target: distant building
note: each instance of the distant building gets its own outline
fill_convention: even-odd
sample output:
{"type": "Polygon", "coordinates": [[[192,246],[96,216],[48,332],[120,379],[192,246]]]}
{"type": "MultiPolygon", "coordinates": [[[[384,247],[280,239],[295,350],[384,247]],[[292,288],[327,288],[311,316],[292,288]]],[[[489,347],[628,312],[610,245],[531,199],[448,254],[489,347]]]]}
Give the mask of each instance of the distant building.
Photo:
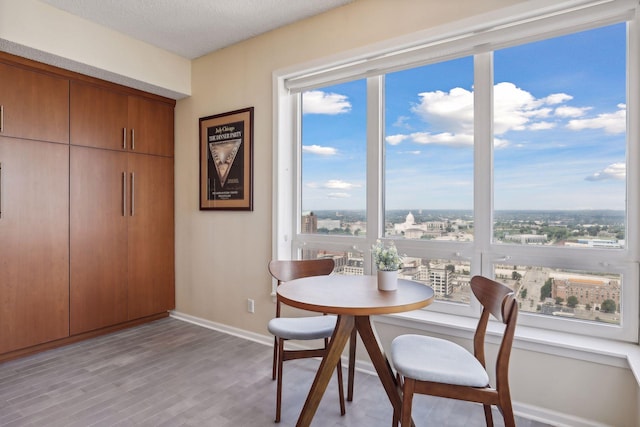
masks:
{"type": "Polygon", "coordinates": [[[339,220],[327,219],[317,220],[317,228],[320,229],[325,229],[329,230],[340,229],[341,227],[341,221],[339,220]]]}
{"type": "Polygon", "coordinates": [[[321,250],[317,252],[317,258],[330,258],[334,260],[335,264],[334,272],[337,274],[352,275],[364,275],[364,261],[361,253],[345,252],[337,252],[321,250]]]}
{"type": "Polygon", "coordinates": [[[554,278],[552,285],[552,298],[562,298],[565,302],[570,296],[574,296],[578,299],[578,303],[584,305],[589,304],[594,307],[599,307],[604,300],[613,300],[618,306],[620,303],[620,281],[607,278],[597,278],[570,277],[565,279],[560,279],[554,278]]]}
{"type": "Polygon", "coordinates": [[[544,244],[547,240],[547,234],[540,235],[536,234],[508,234],[504,236],[504,240],[515,242],[522,244],[544,244]]]}
{"type": "Polygon", "coordinates": [[[624,247],[624,241],[619,241],[615,239],[578,239],[577,242],[566,242],[564,246],[572,246],[594,248],[619,249],[624,247]]]}
{"type": "Polygon", "coordinates": [[[429,284],[433,289],[436,297],[445,297],[451,294],[453,290],[452,285],[452,275],[446,268],[444,264],[438,264],[436,265],[431,265],[429,268],[429,284]]]}
{"type": "Polygon", "coordinates": [[[417,224],[413,215],[410,211],[403,223],[394,224],[394,232],[397,234],[404,234],[406,238],[414,239],[418,239],[424,236],[437,237],[445,233],[447,229],[448,223],[444,221],[430,221],[423,223],[417,224]]]}
{"type": "Polygon", "coordinates": [[[301,219],[301,233],[306,234],[313,234],[317,233],[317,228],[318,223],[317,216],[316,217],[312,211],[307,215],[303,215],[301,219]]]}
{"type": "Polygon", "coordinates": [[[349,253],[347,258],[346,263],[343,267],[341,274],[348,275],[364,275],[364,258],[355,256],[349,253]]]}

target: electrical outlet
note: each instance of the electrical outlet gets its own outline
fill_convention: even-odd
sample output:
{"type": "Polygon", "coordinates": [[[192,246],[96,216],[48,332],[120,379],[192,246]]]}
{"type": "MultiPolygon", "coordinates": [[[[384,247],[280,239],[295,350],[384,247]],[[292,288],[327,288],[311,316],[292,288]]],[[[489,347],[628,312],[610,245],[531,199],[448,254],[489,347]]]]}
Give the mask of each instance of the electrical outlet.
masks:
{"type": "Polygon", "coordinates": [[[254,313],[255,306],[254,305],[254,300],[252,299],[247,299],[247,311],[250,313],[254,313]]]}

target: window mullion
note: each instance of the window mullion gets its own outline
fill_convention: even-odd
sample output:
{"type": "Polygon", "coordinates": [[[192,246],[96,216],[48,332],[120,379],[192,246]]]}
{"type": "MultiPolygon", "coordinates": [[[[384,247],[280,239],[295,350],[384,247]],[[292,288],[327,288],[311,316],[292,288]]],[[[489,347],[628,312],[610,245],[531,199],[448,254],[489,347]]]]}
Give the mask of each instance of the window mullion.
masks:
{"type": "Polygon", "coordinates": [[[474,191],[474,243],[475,247],[472,274],[487,274],[491,269],[487,261],[490,258],[481,254],[487,254],[490,248],[492,236],[493,179],[493,134],[492,130],[493,116],[493,83],[492,52],[474,55],[474,191]]]}
{"type": "MultiPolygon", "coordinates": [[[[366,238],[368,248],[375,240],[384,234],[384,202],[383,173],[384,169],[383,114],[383,76],[367,78],[367,240],[366,238]]],[[[364,268],[366,274],[372,274],[371,257],[364,256],[364,268]]],[[[363,251],[368,254],[367,250],[363,251]]]]}
{"type": "Polygon", "coordinates": [[[640,56],[636,53],[640,51],[640,11],[636,11],[636,17],[627,24],[627,59],[628,63],[627,86],[627,165],[626,169],[627,177],[627,206],[626,243],[631,259],[636,263],[640,258],[640,243],[637,238],[640,234],[638,227],[640,220],[640,170],[639,166],[640,152],[640,120],[637,115],[640,108],[640,56]]]}

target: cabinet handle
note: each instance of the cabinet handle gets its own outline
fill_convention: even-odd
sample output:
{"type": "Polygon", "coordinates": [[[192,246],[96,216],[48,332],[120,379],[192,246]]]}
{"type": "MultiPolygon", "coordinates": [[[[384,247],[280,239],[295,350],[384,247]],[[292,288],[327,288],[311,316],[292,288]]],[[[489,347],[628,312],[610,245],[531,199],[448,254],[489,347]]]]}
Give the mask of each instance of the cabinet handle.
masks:
{"type": "Polygon", "coordinates": [[[135,151],[135,130],[133,129],[131,129],[131,150],[134,151],[135,151]]]}
{"type": "Polygon", "coordinates": [[[122,172],[122,185],[123,183],[122,192],[122,206],[123,210],[122,211],[122,215],[125,216],[127,215],[126,208],[126,172],[122,172]]]}
{"type": "Polygon", "coordinates": [[[132,171],[131,174],[131,215],[133,218],[135,211],[135,207],[134,203],[135,199],[135,175],[132,171]]]}
{"type": "Polygon", "coordinates": [[[125,128],[123,128],[123,149],[126,150],[127,146],[127,129],[125,128]]]}
{"type": "Polygon", "coordinates": [[[4,128],[3,129],[4,121],[4,106],[2,105],[0,105],[0,133],[2,133],[4,128]]]}

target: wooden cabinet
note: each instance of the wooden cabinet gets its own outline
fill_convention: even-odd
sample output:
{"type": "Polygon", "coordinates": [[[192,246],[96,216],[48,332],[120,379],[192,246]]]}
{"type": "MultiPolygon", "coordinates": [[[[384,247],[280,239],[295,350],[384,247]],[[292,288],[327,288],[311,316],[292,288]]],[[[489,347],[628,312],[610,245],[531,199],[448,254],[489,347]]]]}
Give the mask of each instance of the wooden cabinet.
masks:
{"type": "Polygon", "coordinates": [[[174,239],[173,196],[173,158],[71,146],[71,243],[70,319],[72,335],[174,309],[174,239]]]}
{"type": "Polygon", "coordinates": [[[68,79],[53,76],[36,71],[32,71],[16,66],[0,63],[0,136],[5,136],[64,143],[69,143],[69,83],[68,79]]]}
{"type": "Polygon", "coordinates": [[[131,151],[139,153],[157,154],[157,155],[173,157],[174,153],[174,107],[166,103],[151,101],[142,97],[128,96],[128,113],[130,133],[130,141],[131,151]]]}
{"type": "Polygon", "coordinates": [[[131,205],[128,232],[129,285],[128,290],[128,319],[135,319],[175,308],[174,275],[174,209],[173,158],[135,154],[129,154],[129,166],[131,185],[131,205]]]}
{"type": "Polygon", "coordinates": [[[173,139],[174,101],[0,52],[0,361],[164,316],[175,305],[174,286],[173,139]]]}
{"type": "Polygon", "coordinates": [[[127,238],[128,212],[126,204],[127,188],[127,154],[115,151],[71,146],[70,162],[70,331],[72,335],[127,321],[127,238]]]}
{"type": "Polygon", "coordinates": [[[128,124],[127,107],[127,96],[107,89],[79,82],[71,82],[70,95],[70,144],[92,147],[97,147],[115,150],[124,150],[128,124]]]}
{"type": "Polygon", "coordinates": [[[80,82],[72,82],[70,92],[70,135],[71,144],[140,153],[153,154],[164,156],[173,156],[174,114],[173,106],[164,102],[154,101],[138,96],[130,95],[80,82]]]}
{"type": "Polygon", "coordinates": [[[68,145],[0,137],[0,354],[66,337],[69,333],[69,269],[68,232],[69,184],[68,145]]]}

